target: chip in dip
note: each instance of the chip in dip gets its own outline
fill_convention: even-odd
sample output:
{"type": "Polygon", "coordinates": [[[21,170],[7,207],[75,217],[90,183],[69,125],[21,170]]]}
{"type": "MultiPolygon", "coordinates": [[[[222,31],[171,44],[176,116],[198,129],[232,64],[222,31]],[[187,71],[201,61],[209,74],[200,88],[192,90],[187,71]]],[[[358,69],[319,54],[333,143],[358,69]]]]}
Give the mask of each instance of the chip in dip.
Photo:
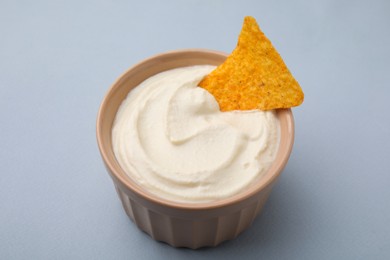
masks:
{"type": "Polygon", "coordinates": [[[278,149],[280,136],[279,122],[274,111],[264,111],[256,110],[221,112],[215,98],[205,89],[198,87],[198,83],[216,67],[202,64],[197,66],[179,68],[163,72],[149,78],[131,91],[121,105],[117,113],[112,132],[113,150],[120,165],[126,173],[144,189],[160,197],[178,202],[197,203],[213,201],[229,197],[243,190],[267,171],[274,160],[278,149]]]}
{"type": "Polygon", "coordinates": [[[237,46],[224,62],[202,80],[199,85],[209,91],[216,99],[219,104],[222,111],[241,110],[250,110],[254,109],[269,110],[283,108],[288,108],[300,105],[304,99],[304,94],[300,86],[290,72],[283,60],[270,41],[260,29],[254,17],[246,16],[243,25],[238,41],[237,46]]]}

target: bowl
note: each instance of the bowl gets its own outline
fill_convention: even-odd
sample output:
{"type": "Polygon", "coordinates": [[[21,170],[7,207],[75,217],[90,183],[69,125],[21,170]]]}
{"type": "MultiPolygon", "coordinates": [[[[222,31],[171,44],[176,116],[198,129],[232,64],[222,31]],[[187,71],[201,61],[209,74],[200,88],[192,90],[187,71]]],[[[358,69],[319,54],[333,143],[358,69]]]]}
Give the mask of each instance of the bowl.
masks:
{"type": "Polygon", "coordinates": [[[209,246],[216,246],[222,242],[236,237],[251,225],[255,218],[261,211],[274,185],[288,161],[292,149],[294,138],[294,123],[291,109],[281,109],[276,111],[281,127],[281,134],[280,143],[276,158],[268,171],[257,181],[240,193],[228,198],[208,203],[185,203],[166,200],[150,193],[136,183],[122,170],[115,157],[112,146],[111,131],[118,108],[129,92],[146,79],[158,73],[175,68],[196,65],[218,65],[226,59],[227,55],[221,52],[201,49],[189,49],[163,53],[147,59],[133,66],[120,76],[110,88],[102,101],[98,114],[96,131],[98,144],[102,158],[108,172],[111,177],[126,214],[139,228],[151,236],[155,240],[164,242],[175,247],[186,247],[194,249],[209,246]]]}

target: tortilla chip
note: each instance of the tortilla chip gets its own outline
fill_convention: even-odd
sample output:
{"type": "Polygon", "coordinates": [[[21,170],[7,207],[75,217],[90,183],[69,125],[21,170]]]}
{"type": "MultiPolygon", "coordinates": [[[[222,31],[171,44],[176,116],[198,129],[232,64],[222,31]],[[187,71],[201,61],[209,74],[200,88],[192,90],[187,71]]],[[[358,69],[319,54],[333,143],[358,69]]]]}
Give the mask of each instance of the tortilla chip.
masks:
{"type": "Polygon", "coordinates": [[[199,84],[199,86],[209,91],[216,99],[219,104],[221,111],[240,110],[251,110],[255,109],[268,110],[282,108],[288,108],[300,105],[303,101],[304,95],[298,83],[291,74],[284,62],[269,40],[260,29],[254,17],[245,17],[243,27],[239,37],[237,46],[234,51],[230,54],[224,63],[219,66],[202,80],[199,84]]]}

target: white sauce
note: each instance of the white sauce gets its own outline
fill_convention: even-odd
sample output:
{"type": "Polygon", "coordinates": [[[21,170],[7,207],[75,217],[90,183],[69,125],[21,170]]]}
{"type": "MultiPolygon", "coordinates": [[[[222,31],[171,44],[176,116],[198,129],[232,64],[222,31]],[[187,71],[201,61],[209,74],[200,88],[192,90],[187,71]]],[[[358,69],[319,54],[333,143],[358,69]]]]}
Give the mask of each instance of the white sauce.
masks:
{"type": "Polygon", "coordinates": [[[146,80],[129,93],[117,113],[112,132],[114,153],[120,165],[129,177],[151,193],[169,200],[181,202],[208,202],[229,197],[240,192],[256,179],[264,175],[274,160],[279,146],[280,128],[275,112],[258,110],[221,112],[215,98],[205,90],[197,86],[201,79],[216,67],[204,65],[180,68],[160,73],[146,80]]]}

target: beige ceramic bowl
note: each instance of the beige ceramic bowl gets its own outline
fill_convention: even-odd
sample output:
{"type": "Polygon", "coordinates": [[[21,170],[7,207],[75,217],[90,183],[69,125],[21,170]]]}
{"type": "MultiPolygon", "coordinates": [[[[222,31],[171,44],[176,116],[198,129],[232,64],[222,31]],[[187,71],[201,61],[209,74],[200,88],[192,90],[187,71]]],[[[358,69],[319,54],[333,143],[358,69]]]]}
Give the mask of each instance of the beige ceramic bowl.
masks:
{"type": "Polygon", "coordinates": [[[165,242],[176,247],[188,247],[193,249],[206,246],[215,246],[226,240],[233,239],[244,230],[249,227],[262,208],[268,197],[273,186],[287,162],[291,152],[294,136],[294,124],[291,109],[281,110],[277,112],[281,125],[281,141],[277,157],[270,169],[259,181],[254,183],[244,191],[230,198],[208,203],[191,204],[181,203],[166,200],[149,193],[130,179],[121,168],[115,158],[112,147],[111,130],[116,113],[121,103],[129,92],[131,90],[144,80],[157,73],[179,67],[205,64],[218,65],[226,59],[226,54],[220,52],[205,50],[191,49],[164,53],[145,60],[129,69],[111,86],[102,103],[97,117],[97,140],[104,163],[114,183],[120,199],[127,214],[139,228],[147,233],[156,240],[165,242]]]}

